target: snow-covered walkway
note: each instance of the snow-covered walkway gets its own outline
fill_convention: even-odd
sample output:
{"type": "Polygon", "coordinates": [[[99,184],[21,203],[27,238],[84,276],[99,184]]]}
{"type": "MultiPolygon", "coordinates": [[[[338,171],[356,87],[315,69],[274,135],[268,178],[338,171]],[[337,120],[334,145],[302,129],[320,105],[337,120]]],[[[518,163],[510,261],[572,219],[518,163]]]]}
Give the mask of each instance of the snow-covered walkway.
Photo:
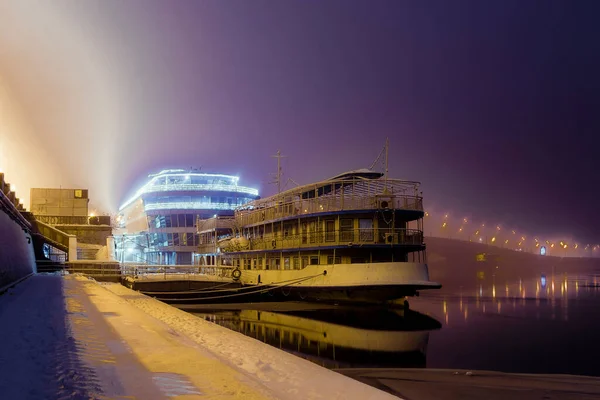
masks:
{"type": "Polygon", "coordinates": [[[102,284],[77,276],[36,275],[26,280],[0,297],[0,399],[157,399],[170,398],[195,399],[391,399],[395,397],[244,336],[203,320],[130,290],[118,284],[102,284]]]}

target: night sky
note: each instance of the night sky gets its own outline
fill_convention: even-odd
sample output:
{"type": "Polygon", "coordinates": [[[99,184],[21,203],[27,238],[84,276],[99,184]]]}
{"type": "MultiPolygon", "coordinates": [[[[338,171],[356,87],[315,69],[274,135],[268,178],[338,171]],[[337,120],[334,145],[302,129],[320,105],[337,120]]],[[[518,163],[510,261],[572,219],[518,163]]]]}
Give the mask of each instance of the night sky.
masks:
{"type": "Polygon", "coordinates": [[[277,1],[48,1],[0,0],[0,167],[28,201],[29,186],[86,186],[99,211],[113,211],[152,173],[164,168],[202,167],[202,171],[239,174],[241,184],[258,187],[265,196],[276,190],[268,182],[277,165],[271,156],[279,149],[285,154],[284,176],[304,185],[347,170],[371,166],[389,136],[390,142],[389,176],[422,181],[426,207],[533,233],[573,235],[585,242],[600,242],[600,221],[595,194],[599,185],[600,67],[599,1],[277,1]]]}

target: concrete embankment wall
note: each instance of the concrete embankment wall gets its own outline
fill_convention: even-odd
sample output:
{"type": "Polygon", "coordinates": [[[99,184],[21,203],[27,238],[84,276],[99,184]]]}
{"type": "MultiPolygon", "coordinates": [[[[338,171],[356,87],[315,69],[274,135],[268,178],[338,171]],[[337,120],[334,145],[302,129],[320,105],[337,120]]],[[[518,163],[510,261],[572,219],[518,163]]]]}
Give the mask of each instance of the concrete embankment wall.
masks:
{"type": "Polygon", "coordinates": [[[33,247],[33,242],[30,234],[25,232],[21,226],[15,222],[0,208],[0,289],[30,274],[35,271],[35,259],[33,247]]]}

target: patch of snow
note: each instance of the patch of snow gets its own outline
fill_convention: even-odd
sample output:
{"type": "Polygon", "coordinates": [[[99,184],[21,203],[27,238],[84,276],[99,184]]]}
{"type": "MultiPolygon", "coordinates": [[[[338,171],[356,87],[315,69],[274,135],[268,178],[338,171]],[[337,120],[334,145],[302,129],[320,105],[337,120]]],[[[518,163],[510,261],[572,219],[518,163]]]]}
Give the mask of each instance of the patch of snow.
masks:
{"type": "Polygon", "coordinates": [[[280,400],[303,399],[352,400],[398,399],[397,397],[359,382],[246,336],[202,319],[154,299],[129,289],[119,284],[102,285],[139,309],[170,326],[175,331],[186,336],[212,353],[219,359],[233,366],[251,378],[257,379],[269,388],[280,400]]]}

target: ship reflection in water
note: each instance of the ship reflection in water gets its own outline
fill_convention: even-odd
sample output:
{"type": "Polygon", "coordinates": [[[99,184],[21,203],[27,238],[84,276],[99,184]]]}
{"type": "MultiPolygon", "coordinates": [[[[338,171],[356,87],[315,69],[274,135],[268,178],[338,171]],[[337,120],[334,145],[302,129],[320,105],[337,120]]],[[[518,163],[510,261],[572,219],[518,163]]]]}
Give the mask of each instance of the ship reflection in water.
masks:
{"type": "Polygon", "coordinates": [[[426,364],[426,354],[430,331],[441,329],[441,323],[426,315],[412,311],[377,309],[345,308],[336,308],[306,309],[281,312],[250,310],[195,312],[200,317],[239,332],[328,368],[371,367],[399,367],[424,368],[426,364]]]}

